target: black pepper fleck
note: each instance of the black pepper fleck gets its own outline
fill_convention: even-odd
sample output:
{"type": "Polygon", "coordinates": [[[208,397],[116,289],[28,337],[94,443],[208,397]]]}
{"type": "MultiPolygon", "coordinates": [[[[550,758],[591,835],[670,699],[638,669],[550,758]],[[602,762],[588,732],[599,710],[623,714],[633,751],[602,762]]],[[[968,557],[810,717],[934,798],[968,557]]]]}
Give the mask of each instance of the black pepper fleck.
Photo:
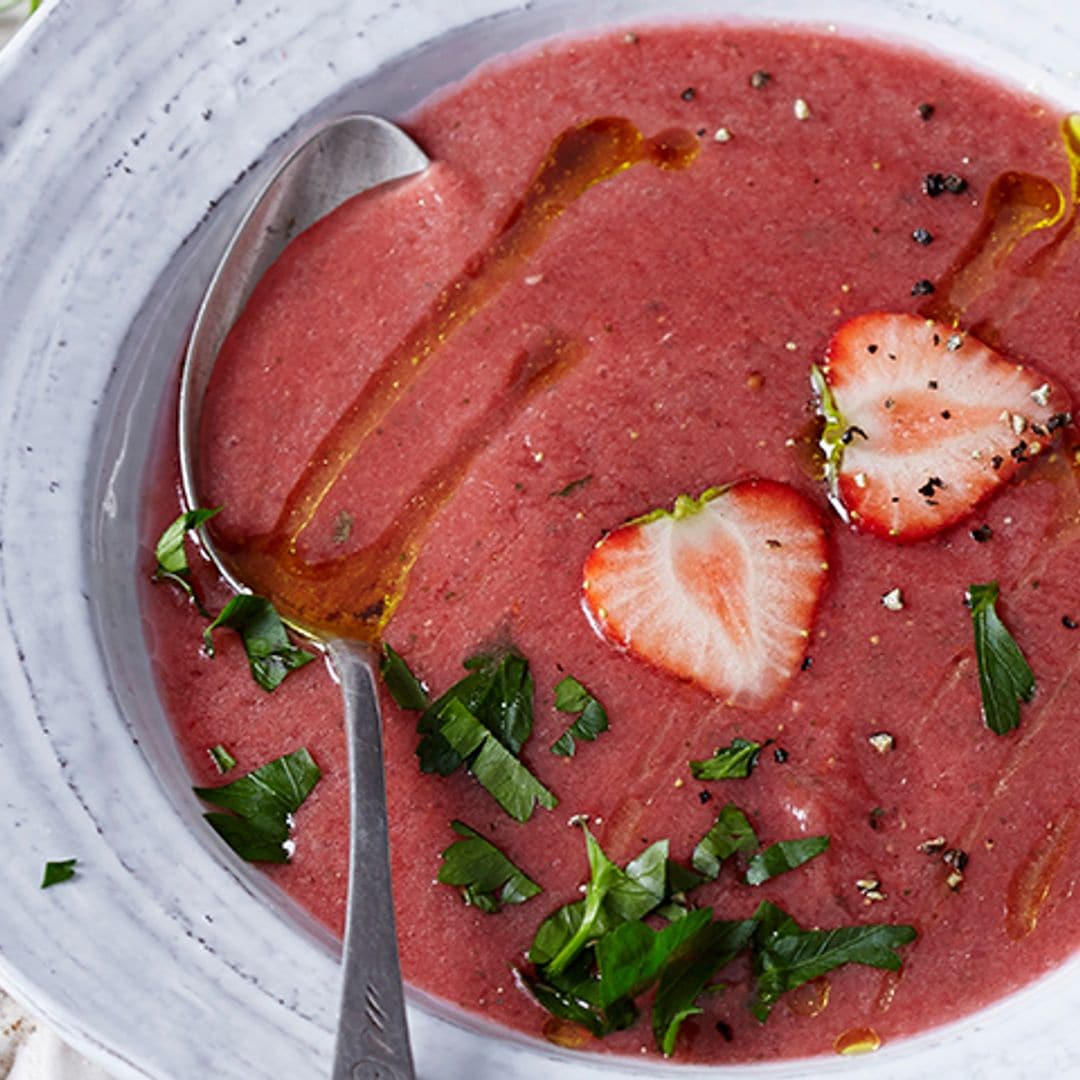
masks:
{"type": "Polygon", "coordinates": [[[1005,461],[1001,455],[994,455],[991,460],[992,467],[995,471],[1000,469],[1005,461]]]}
{"type": "Polygon", "coordinates": [[[712,796],[711,792],[704,790],[699,791],[698,796],[699,802],[703,805],[707,804],[711,800],[712,796]]]}
{"type": "Polygon", "coordinates": [[[948,420],[951,418],[951,412],[948,410],[942,410],[940,415],[943,419],[948,420]]]}
{"type": "Polygon", "coordinates": [[[867,347],[867,352],[872,355],[878,351],[879,346],[876,344],[869,344],[867,347]]]}
{"type": "Polygon", "coordinates": [[[694,87],[688,87],[683,90],[680,96],[683,101],[688,102],[693,101],[696,96],[696,91],[694,87]]]}
{"type": "Polygon", "coordinates": [[[935,290],[933,283],[928,279],[920,279],[912,286],[911,293],[914,296],[922,296],[932,294],[935,290]]]}
{"type": "Polygon", "coordinates": [[[734,1034],[732,1027],[724,1021],[720,1020],[715,1023],[716,1029],[724,1039],[727,1042],[733,1042],[734,1034]]]}
{"type": "Polygon", "coordinates": [[[780,747],[774,748],[774,760],[779,764],[785,764],[789,759],[789,752],[780,747]]]}
{"type": "Polygon", "coordinates": [[[928,103],[920,103],[917,107],[917,112],[920,118],[924,121],[928,121],[933,117],[935,110],[935,105],[928,103]]]}
{"type": "Polygon", "coordinates": [[[912,231],[912,237],[916,243],[926,246],[932,243],[934,237],[927,229],[919,227],[912,231]]]}
{"type": "Polygon", "coordinates": [[[939,477],[931,476],[926,483],[917,489],[919,494],[928,499],[934,495],[936,489],[940,489],[946,486],[939,477]]]}
{"type": "Polygon", "coordinates": [[[813,665],[813,657],[808,655],[803,660],[801,664],[801,670],[805,672],[806,671],[810,670],[813,665]]]}
{"type": "Polygon", "coordinates": [[[755,89],[762,89],[770,83],[772,78],[771,74],[767,70],[759,69],[752,73],[749,80],[751,87],[755,89]]]}
{"type": "Polygon", "coordinates": [[[1080,628],[1080,624],[1073,618],[1066,614],[1062,616],[1061,622],[1066,629],[1073,630],[1080,628]]]}
{"type": "Polygon", "coordinates": [[[967,190],[968,184],[964,178],[952,173],[946,174],[936,172],[925,174],[922,183],[922,188],[925,194],[932,198],[936,198],[945,193],[960,195],[967,190]]]}
{"type": "Polygon", "coordinates": [[[983,543],[987,542],[992,538],[993,532],[991,527],[987,524],[983,524],[971,530],[969,535],[978,543],[983,543]]]}

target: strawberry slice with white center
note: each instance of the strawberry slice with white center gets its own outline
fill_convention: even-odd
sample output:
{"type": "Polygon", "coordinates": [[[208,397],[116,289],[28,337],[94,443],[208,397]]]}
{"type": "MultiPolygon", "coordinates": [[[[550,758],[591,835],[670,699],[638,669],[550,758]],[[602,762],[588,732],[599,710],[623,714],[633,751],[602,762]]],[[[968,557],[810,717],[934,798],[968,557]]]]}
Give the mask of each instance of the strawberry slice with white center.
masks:
{"type": "Polygon", "coordinates": [[[1013,477],[1025,462],[1043,453],[1071,420],[1068,394],[1035,368],[1010,361],[972,336],[911,314],[871,313],[844,323],[830,342],[822,369],[813,368],[812,379],[826,421],[821,443],[826,456],[826,477],[836,509],[858,529],[905,542],[925,538],[969,516],[976,506],[1013,477]]]}
{"type": "Polygon", "coordinates": [[[827,542],[819,510],[804,496],[786,484],[767,480],[749,480],[705,492],[697,499],[682,494],[671,511],[657,510],[615,529],[598,542],[584,565],[583,604],[593,626],[605,637],[635,655],[735,705],[758,709],[771,701],[800,667],[827,570],[827,542]]]}

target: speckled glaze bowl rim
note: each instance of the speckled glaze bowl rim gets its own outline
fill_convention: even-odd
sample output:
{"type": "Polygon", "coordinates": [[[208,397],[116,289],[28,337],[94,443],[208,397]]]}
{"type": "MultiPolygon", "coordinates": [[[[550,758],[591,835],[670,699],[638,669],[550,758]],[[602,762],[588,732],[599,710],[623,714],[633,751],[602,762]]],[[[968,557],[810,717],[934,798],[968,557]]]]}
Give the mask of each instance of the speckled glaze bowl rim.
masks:
{"type": "MultiPolygon", "coordinates": [[[[668,13],[658,1],[604,0],[583,13],[565,0],[366,2],[309,0],[301,11],[266,0],[168,2],[164,0],[54,0],[0,57],[0,294],[6,306],[0,372],[0,783],[8,897],[0,910],[0,979],[118,1076],[328,1076],[336,1002],[335,944],[251,870],[234,862],[205,831],[159,707],[145,697],[148,673],[136,590],[138,481],[154,424],[152,404],[165,392],[190,314],[229,228],[298,125],[349,103],[397,114],[414,102],[417,86],[393,60],[454,33],[422,55],[469,54],[469,41],[516,43],[514,26],[531,27],[530,36],[668,13]],[[38,887],[45,860],[78,856],[77,880],[44,893],[38,887]]],[[[968,1075],[1034,1076],[1067,1069],[1080,1053],[1075,959],[1018,993],[967,1019],[886,1048],[869,1060],[832,1059],[707,1069],[572,1055],[458,1016],[419,994],[412,997],[414,1034],[422,1075],[516,1078],[656,1075],[772,1078],[831,1075],[908,1078],[950,1068],[968,1075]]],[[[1064,105],[1077,96],[1068,68],[1080,42],[1080,12],[1056,12],[1053,2],[837,0],[821,4],[811,25],[867,28],[928,46],[1042,91],[1064,105]]],[[[796,0],[684,0],[679,15],[810,21],[796,0]]]]}

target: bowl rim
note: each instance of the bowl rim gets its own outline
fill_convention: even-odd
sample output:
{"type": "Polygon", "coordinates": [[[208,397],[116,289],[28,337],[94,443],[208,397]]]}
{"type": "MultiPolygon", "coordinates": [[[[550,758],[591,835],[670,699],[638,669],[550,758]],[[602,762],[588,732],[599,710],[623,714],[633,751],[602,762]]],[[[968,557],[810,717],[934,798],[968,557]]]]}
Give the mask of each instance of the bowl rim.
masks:
{"type": "MultiPolygon", "coordinates": [[[[134,519],[119,478],[145,435],[124,411],[147,390],[147,374],[115,358],[134,355],[149,342],[139,318],[149,305],[188,304],[251,187],[297,123],[339,100],[344,81],[371,78],[383,64],[463,24],[491,26],[528,13],[509,0],[464,0],[451,12],[437,0],[363,4],[361,38],[341,40],[347,0],[318,0],[298,15],[267,0],[249,0],[223,18],[214,0],[190,0],[180,14],[163,0],[127,5],[120,24],[112,5],[57,0],[0,53],[0,189],[21,194],[0,204],[0,236],[10,237],[13,256],[0,265],[0,291],[17,314],[0,349],[0,540],[0,709],[9,719],[2,737],[0,789],[6,791],[11,894],[0,920],[0,973],[11,990],[118,1076],[243,1075],[328,1062],[335,1008],[336,963],[332,943],[313,927],[289,942],[285,973],[262,960],[280,947],[281,913],[266,918],[268,892],[257,876],[231,862],[196,824],[198,809],[174,798],[183,765],[131,701],[138,670],[109,663],[98,643],[138,616],[131,593],[117,611],[111,605],[123,568],[115,544],[136,550],[134,519]],[[75,854],[81,859],[78,888],[38,890],[42,862],[75,854]],[[170,984],[156,999],[122,979],[144,969],[149,955],[169,964],[170,984]],[[281,49],[318,53],[300,81],[283,76],[278,58],[281,49]],[[220,1020],[231,1008],[250,1020],[242,1034],[220,1020]],[[40,93],[32,72],[50,71],[49,93],[40,93]],[[170,272],[182,285],[167,296],[161,284],[170,272]],[[277,108],[248,108],[261,93],[277,108]],[[220,997],[212,1010],[204,1002],[210,989],[220,997]]],[[[874,1058],[874,1076],[921,1076],[929,1055],[963,1053],[966,1066],[999,1061],[1002,1048],[986,1049],[987,1034],[1008,1024],[1010,1042],[1026,1042],[1025,1069],[1049,1068],[1080,1050],[1080,1028],[1063,1022],[1065,992],[1078,965],[1076,957],[1043,979],[973,1016],[901,1043],[874,1058]],[[1040,1013],[1038,1024],[1015,1025],[1017,1010],[1040,1013]]],[[[557,1063],[563,1076],[641,1073],[630,1062],[590,1057],[585,1066],[535,1040],[508,1040],[506,1063],[478,1050],[475,1038],[429,1003],[412,1011],[420,1061],[445,1061],[449,1046],[461,1071],[531,1077],[557,1063]]],[[[858,23],[831,13],[859,12],[894,30],[927,21],[961,35],[964,12],[1015,24],[1016,3],[835,0],[803,24],[858,23]]],[[[820,1059],[724,1069],[724,1075],[764,1078],[865,1070],[858,1062],[820,1059]]],[[[1040,44],[1021,28],[1006,46],[985,41],[977,67],[1040,44]]],[[[1046,91],[1065,100],[1065,79],[1018,59],[1008,74],[1038,77],[1046,91]]],[[[532,7],[555,27],[571,6],[564,0],[538,0],[532,7]]],[[[768,0],[754,8],[755,23],[799,7],[794,0],[768,0]]],[[[716,1070],[650,1063],[649,1074],[716,1075],[716,1070]]],[[[688,0],[679,7],[692,15],[740,5],[688,0]]],[[[612,22],[631,5],[628,0],[610,0],[595,14],[612,22]]],[[[1073,15],[1067,33],[1080,39],[1080,15],[1073,15]]],[[[1029,2],[1026,8],[1054,13],[1054,4],[1029,2]]]]}

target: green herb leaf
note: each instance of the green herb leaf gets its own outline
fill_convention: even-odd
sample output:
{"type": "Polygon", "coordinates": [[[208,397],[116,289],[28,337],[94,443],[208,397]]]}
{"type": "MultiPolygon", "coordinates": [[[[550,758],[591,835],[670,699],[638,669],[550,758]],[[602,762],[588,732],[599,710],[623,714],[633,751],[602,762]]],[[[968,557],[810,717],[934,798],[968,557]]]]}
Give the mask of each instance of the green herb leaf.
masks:
{"type": "Polygon", "coordinates": [[[290,818],[301,806],[321,776],[321,772],[305,747],[274,760],[226,785],[210,788],[195,787],[194,792],[199,798],[229,813],[208,813],[203,816],[240,857],[252,862],[287,862],[289,858],[290,818]]]}
{"type": "Polygon", "coordinates": [[[575,739],[593,741],[609,727],[606,711],[597,699],[573,676],[566,676],[555,686],[555,708],[561,712],[580,714],[577,718],[551,748],[553,753],[563,756],[573,756],[576,749],[575,739]]]}
{"type": "Polygon", "coordinates": [[[469,759],[468,770],[509,815],[519,822],[528,821],[537,803],[550,810],[559,802],[459,699],[448,701],[443,710],[445,721],[440,730],[441,735],[461,760],[469,759]]]}
{"type": "Polygon", "coordinates": [[[695,935],[712,919],[712,909],[704,908],[689,913],[682,919],[658,931],[637,920],[623,923],[599,939],[596,945],[596,958],[599,975],[599,1003],[606,1008],[623,998],[635,998],[656,981],[672,953],[688,939],[695,935]]]}
{"type": "Polygon", "coordinates": [[[471,657],[464,665],[470,672],[428,707],[420,718],[418,729],[422,736],[417,749],[422,771],[448,775],[461,765],[463,758],[448,743],[441,731],[448,714],[448,708],[454,701],[462,705],[515,756],[532,732],[534,685],[526,661],[516,653],[510,651],[502,654],[471,657]]]}
{"type": "Polygon", "coordinates": [[[383,655],[380,666],[380,673],[393,699],[400,707],[408,710],[419,711],[426,709],[429,703],[427,692],[419,679],[415,676],[401,656],[390,645],[384,645],[383,655]]]}
{"type": "Polygon", "coordinates": [[[237,765],[237,760],[228,750],[224,745],[219,744],[212,747],[208,751],[219,772],[223,774],[229,771],[237,765]]]}
{"type": "Polygon", "coordinates": [[[443,862],[438,874],[438,882],[459,887],[466,903],[489,913],[496,913],[505,905],[521,903],[540,893],[542,889],[522,872],[498,848],[462,822],[455,820],[450,824],[454,831],[464,839],[455,842],[442,853],[443,862]]]}
{"type": "Polygon", "coordinates": [[[205,522],[221,511],[221,507],[213,509],[195,509],[182,513],[163,531],[155,547],[156,567],[153,580],[167,580],[179,586],[194,600],[204,617],[211,617],[196,597],[190,581],[190,568],[186,553],[185,540],[187,532],[197,529],[205,522]]]}
{"type": "Polygon", "coordinates": [[[523,983],[539,1005],[554,1016],[581,1024],[599,1039],[614,1030],[622,1030],[633,1024],[637,1017],[637,1010],[631,1001],[623,999],[602,1011],[597,1000],[599,983],[586,969],[592,967],[591,960],[580,965],[580,970],[555,978],[518,971],[523,983]]]}
{"type": "Polygon", "coordinates": [[[592,474],[588,474],[567,483],[563,488],[550,493],[552,497],[568,497],[589,484],[593,479],[592,474]]]}
{"type": "Polygon", "coordinates": [[[899,970],[903,963],[895,949],[914,940],[917,935],[912,926],[877,924],[823,930],[802,930],[778,908],[767,914],[773,923],[772,931],[756,940],[755,961],[756,987],[752,1010],[759,1020],[764,1021],[781,994],[848,963],[855,963],[890,970],[899,970]],[[784,918],[777,920],[776,911],[784,918]]]}
{"type": "Polygon", "coordinates": [[[682,943],[669,959],[662,973],[653,1005],[652,1026],[657,1045],[665,1056],[671,1056],[674,1052],[677,1035],[683,1021],[702,1012],[696,1003],[717,971],[728,964],[751,943],[757,922],[750,920],[708,922],[682,943]]]}
{"type": "Polygon", "coordinates": [[[748,864],[746,874],[746,883],[755,886],[798,867],[825,851],[829,846],[829,836],[815,836],[777,842],[752,857],[748,864]]]}
{"type": "Polygon", "coordinates": [[[692,856],[692,866],[711,881],[718,876],[722,862],[737,852],[755,850],[758,845],[758,839],[746,816],[734,804],[728,803],[722,808],[715,824],[696,846],[692,856]]]}
{"type": "Polygon", "coordinates": [[[267,692],[275,690],[290,672],[303,666],[315,658],[313,654],[295,646],[290,641],[283,622],[270,601],[263,597],[250,594],[239,594],[233,597],[204,633],[204,640],[208,654],[213,655],[212,631],[220,627],[232,628],[240,633],[254,679],[267,692]]]}
{"type": "Polygon", "coordinates": [[[78,859],[72,858],[66,860],[50,861],[45,864],[44,872],[41,884],[42,889],[47,888],[71,879],[76,875],[75,867],[78,859]]]}
{"type": "Polygon", "coordinates": [[[758,757],[763,745],[743,738],[735,738],[727,748],[718,748],[710,759],[691,761],[690,766],[692,777],[697,780],[722,780],[748,777],[757,763],[758,757]]]}
{"type": "Polygon", "coordinates": [[[542,923],[529,950],[529,958],[534,964],[547,967],[548,973],[556,975],[563,971],[587,944],[624,922],[639,919],[657,907],[665,898],[668,845],[666,840],[654,843],[622,870],[609,860],[587,828],[583,826],[590,873],[585,899],[560,908],[542,923]]]}
{"type": "Polygon", "coordinates": [[[972,614],[983,716],[986,726],[1000,736],[1019,726],[1019,703],[1031,701],[1036,689],[1034,675],[1019,647],[996,613],[995,602],[1000,592],[997,581],[983,585],[973,584],[968,588],[968,599],[972,614]]]}

